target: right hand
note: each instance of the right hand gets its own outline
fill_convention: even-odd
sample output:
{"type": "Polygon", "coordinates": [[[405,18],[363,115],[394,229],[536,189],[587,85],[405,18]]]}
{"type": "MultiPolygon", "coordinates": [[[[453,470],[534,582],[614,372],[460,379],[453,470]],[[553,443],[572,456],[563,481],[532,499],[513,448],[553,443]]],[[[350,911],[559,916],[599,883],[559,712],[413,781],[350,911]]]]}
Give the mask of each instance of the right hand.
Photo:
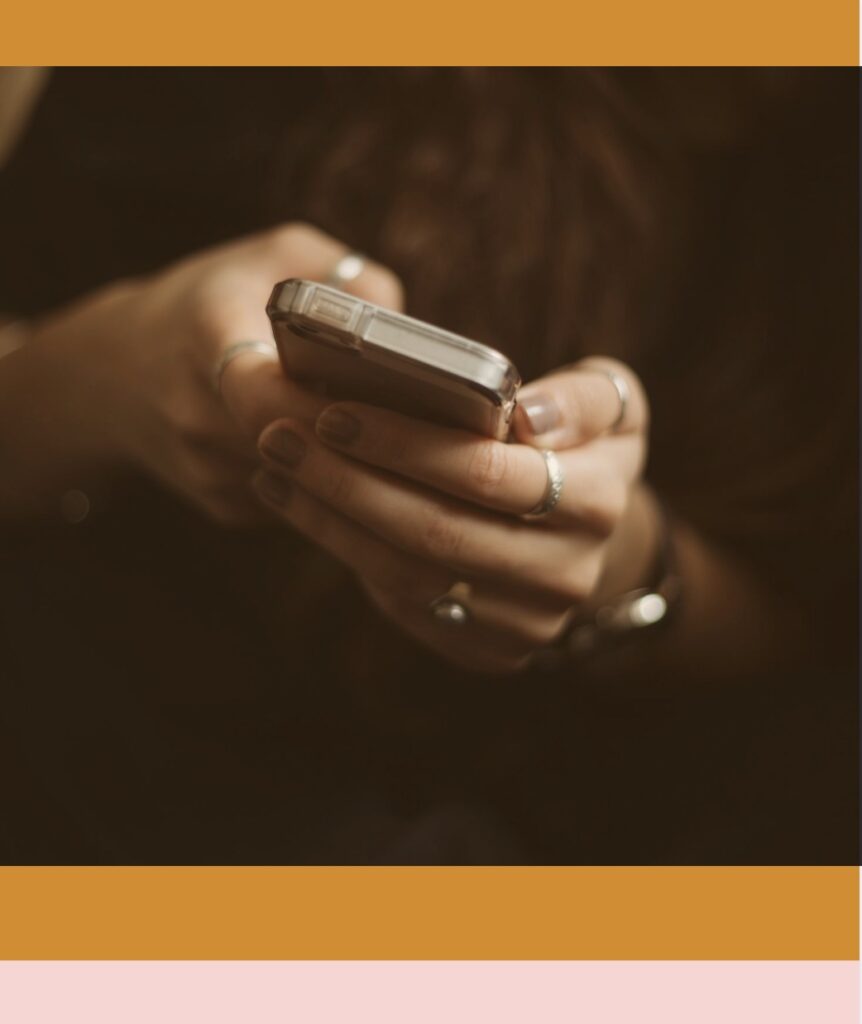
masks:
{"type": "MultiPolygon", "coordinates": [[[[259,460],[254,441],[268,423],[285,415],[312,421],[327,402],[285,378],[273,347],[272,356],[250,351],[233,358],[222,375],[220,396],[214,392],[212,374],[222,351],[243,340],[272,341],[272,332],[264,307],[275,282],[292,276],[322,281],[348,248],[313,227],[293,223],[194,255],[154,276],[114,284],[39,323],[21,355],[38,363],[39,400],[28,413],[39,416],[39,443],[55,453],[54,457],[73,472],[129,464],[139,467],[223,525],[249,525],[262,517],[261,507],[248,486],[259,460]]],[[[389,308],[400,308],[403,294],[396,276],[370,261],[349,288],[353,294],[389,308]]]]}

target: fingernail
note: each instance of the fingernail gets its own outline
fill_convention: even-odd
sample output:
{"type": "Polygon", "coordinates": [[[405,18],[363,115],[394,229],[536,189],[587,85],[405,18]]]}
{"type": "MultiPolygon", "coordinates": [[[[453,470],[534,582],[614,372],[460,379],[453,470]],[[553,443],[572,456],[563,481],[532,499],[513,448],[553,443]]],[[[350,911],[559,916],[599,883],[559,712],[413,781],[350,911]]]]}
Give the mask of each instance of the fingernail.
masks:
{"type": "Polygon", "coordinates": [[[280,506],[285,504],[290,496],[292,488],[291,482],[273,473],[263,473],[255,479],[255,486],[259,494],[269,503],[280,506]]]}
{"type": "Polygon", "coordinates": [[[355,417],[339,409],[331,407],[324,410],[317,419],[316,430],[323,440],[339,445],[347,445],[358,437],[360,430],[360,423],[355,417]]]}
{"type": "Polygon", "coordinates": [[[538,437],[547,433],[560,424],[560,411],[553,397],[546,393],[540,392],[521,399],[520,403],[532,433],[538,437]]]}
{"type": "Polygon", "coordinates": [[[269,457],[288,468],[295,468],[302,460],[306,452],[306,444],[296,433],[285,429],[281,429],[268,434],[261,446],[262,451],[269,457]]]}

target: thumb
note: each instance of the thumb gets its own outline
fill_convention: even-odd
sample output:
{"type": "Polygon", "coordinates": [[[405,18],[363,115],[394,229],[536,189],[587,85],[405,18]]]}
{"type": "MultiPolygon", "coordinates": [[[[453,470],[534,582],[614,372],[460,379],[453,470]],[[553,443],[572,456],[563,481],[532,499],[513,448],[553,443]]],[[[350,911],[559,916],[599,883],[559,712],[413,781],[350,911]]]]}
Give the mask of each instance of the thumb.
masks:
{"type": "Polygon", "coordinates": [[[521,390],[514,421],[515,436],[518,441],[541,448],[563,449],[583,444],[605,433],[642,431],[646,428],[648,419],[647,403],[641,384],[631,369],[616,360],[595,358],[572,365],[533,382],[521,390]]]}

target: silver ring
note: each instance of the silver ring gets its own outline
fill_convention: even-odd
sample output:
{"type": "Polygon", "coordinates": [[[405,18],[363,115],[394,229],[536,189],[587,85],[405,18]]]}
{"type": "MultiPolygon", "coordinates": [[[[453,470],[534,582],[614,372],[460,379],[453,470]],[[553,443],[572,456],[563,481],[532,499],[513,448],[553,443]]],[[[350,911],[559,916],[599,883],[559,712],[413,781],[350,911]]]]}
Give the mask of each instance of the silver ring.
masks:
{"type": "Polygon", "coordinates": [[[342,290],[343,286],[355,280],[365,270],[366,260],[362,255],[356,252],[349,252],[340,258],[335,264],[325,280],[325,285],[342,290]]]}
{"type": "Polygon", "coordinates": [[[263,355],[276,356],[277,350],[274,344],[257,340],[253,341],[249,340],[235,343],[227,347],[220,356],[213,370],[212,379],[213,388],[216,394],[221,396],[221,383],[223,375],[228,365],[237,357],[248,352],[255,352],[263,355]]]}
{"type": "Polygon", "coordinates": [[[455,584],[444,594],[432,601],[429,606],[431,612],[435,619],[448,626],[463,627],[469,622],[471,615],[468,607],[464,602],[470,591],[469,584],[460,582],[455,584]]]}
{"type": "Polygon", "coordinates": [[[625,418],[630,397],[630,390],[629,385],[625,378],[611,370],[598,367],[589,366],[584,369],[601,375],[608,379],[617,392],[620,404],[618,415],[608,429],[612,432],[618,432],[625,418]]]}
{"type": "Polygon", "coordinates": [[[547,449],[540,452],[544,460],[547,473],[547,483],[545,492],[542,498],[532,510],[526,514],[526,518],[543,518],[552,512],[558,504],[562,495],[564,483],[564,474],[560,463],[555,453],[547,449]]]}

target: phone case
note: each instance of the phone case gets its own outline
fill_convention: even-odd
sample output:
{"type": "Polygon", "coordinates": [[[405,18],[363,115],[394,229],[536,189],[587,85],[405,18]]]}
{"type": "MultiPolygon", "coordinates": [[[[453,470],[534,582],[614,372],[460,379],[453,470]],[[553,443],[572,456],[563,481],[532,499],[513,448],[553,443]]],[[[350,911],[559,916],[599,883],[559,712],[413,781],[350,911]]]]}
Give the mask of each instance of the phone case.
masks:
{"type": "Polygon", "coordinates": [[[516,368],[505,356],[489,347],[314,282],[291,279],[276,285],[267,308],[282,363],[290,377],[324,386],[333,398],[358,400],[450,426],[454,426],[499,439],[507,437],[521,379],[516,368]]]}

